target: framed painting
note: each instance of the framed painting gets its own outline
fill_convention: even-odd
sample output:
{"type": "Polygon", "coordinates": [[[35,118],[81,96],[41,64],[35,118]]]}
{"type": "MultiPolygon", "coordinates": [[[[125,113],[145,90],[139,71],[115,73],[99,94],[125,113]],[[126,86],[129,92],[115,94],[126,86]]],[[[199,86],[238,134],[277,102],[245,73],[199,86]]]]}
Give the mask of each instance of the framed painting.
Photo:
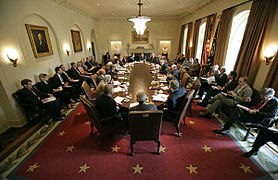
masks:
{"type": "Polygon", "coordinates": [[[74,52],[81,52],[82,50],[82,46],[80,32],[75,30],[71,30],[72,41],[74,49],[74,52]]]}
{"type": "Polygon", "coordinates": [[[47,27],[35,25],[25,24],[29,37],[33,51],[35,58],[52,55],[53,53],[51,42],[49,36],[48,29],[47,27]]]}
{"type": "Polygon", "coordinates": [[[132,43],[135,44],[147,44],[149,41],[149,31],[144,31],[146,32],[142,35],[138,35],[136,32],[137,31],[132,31],[132,35],[130,36],[132,36],[131,40],[132,38],[132,43]]]}

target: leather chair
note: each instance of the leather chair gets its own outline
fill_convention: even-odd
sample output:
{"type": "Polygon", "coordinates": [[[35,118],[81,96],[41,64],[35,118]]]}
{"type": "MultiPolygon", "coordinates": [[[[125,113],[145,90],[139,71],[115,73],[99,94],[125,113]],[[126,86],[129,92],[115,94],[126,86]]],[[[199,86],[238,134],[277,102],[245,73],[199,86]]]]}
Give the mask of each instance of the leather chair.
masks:
{"type": "Polygon", "coordinates": [[[193,101],[201,85],[200,80],[198,79],[196,79],[194,83],[193,82],[193,86],[189,89],[194,90],[195,90],[195,91],[192,98],[190,103],[189,106],[190,117],[192,117],[192,107],[193,101]]]}
{"type": "Polygon", "coordinates": [[[159,147],[160,149],[160,138],[161,132],[162,116],[163,112],[158,110],[154,111],[130,111],[129,114],[129,118],[130,138],[130,143],[131,151],[130,155],[133,156],[134,154],[133,150],[133,146],[136,142],[137,141],[155,141],[157,144],[157,154],[160,154],[159,147]]]}
{"type": "Polygon", "coordinates": [[[104,118],[101,119],[98,113],[94,104],[93,104],[88,100],[82,97],[81,96],[81,101],[89,117],[89,119],[91,123],[91,132],[90,134],[92,137],[93,133],[93,128],[95,127],[98,131],[100,135],[101,138],[100,147],[103,147],[104,139],[105,136],[113,130],[114,130],[122,126],[123,126],[123,122],[118,118],[115,116],[111,116],[104,118]],[[113,122],[113,125],[110,124],[109,126],[105,124],[110,123],[108,122],[113,122]]]}
{"type": "Polygon", "coordinates": [[[184,74],[181,80],[180,85],[181,87],[185,87],[185,89],[189,80],[190,76],[188,73],[184,73],[184,74]]]}
{"type": "Polygon", "coordinates": [[[183,120],[184,122],[184,127],[186,124],[186,115],[187,109],[188,109],[193,97],[193,95],[195,92],[195,90],[192,90],[186,94],[183,98],[181,102],[182,104],[182,108],[178,111],[167,111],[172,115],[173,115],[171,119],[172,119],[174,125],[175,125],[177,132],[177,136],[180,137],[179,129],[181,121],[183,120]]]}
{"type": "Polygon", "coordinates": [[[95,74],[91,76],[92,81],[95,89],[97,88],[97,74],[95,74]]]}
{"type": "Polygon", "coordinates": [[[185,69],[181,68],[180,69],[180,81],[182,79],[185,72],[185,69]]]}
{"type": "Polygon", "coordinates": [[[82,82],[81,88],[84,94],[89,101],[94,102],[95,100],[94,95],[90,87],[85,80],[84,82],[83,80],[83,84],[82,82]]]}

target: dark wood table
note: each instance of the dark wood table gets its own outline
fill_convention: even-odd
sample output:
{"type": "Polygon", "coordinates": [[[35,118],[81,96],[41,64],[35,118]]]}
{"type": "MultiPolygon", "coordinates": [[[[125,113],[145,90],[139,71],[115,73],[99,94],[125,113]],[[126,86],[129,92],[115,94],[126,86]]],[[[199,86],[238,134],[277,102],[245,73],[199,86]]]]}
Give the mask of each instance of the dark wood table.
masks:
{"type": "MultiPolygon", "coordinates": [[[[150,103],[152,102],[152,96],[155,92],[156,91],[160,90],[160,85],[162,84],[150,85],[153,80],[159,81],[157,77],[158,73],[154,74],[150,72],[154,69],[152,69],[151,65],[146,63],[134,63],[134,65],[131,70],[130,72],[132,72],[129,74],[125,74],[124,77],[128,78],[124,80],[119,79],[119,80],[122,84],[126,84],[129,81],[130,85],[128,89],[128,94],[121,92],[114,93],[112,97],[114,98],[117,96],[125,97],[127,96],[131,96],[131,98],[130,102],[122,102],[122,106],[129,108],[130,103],[136,102],[136,94],[139,92],[145,92],[147,96],[150,103]],[[149,88],[152,86],[152,89],[149,88]]],[[[156,102],[153,102],[157,107],[165,102],[161,102],[155,101],[156,102]]],[[[163,90],[163,94],[168,94],[167,91],[163,90]]],[[[120,75],[119,77],[123,76],[124,75],[120,75]]],[[[166,85],[168,84],[163,84],[166,85]]]]}

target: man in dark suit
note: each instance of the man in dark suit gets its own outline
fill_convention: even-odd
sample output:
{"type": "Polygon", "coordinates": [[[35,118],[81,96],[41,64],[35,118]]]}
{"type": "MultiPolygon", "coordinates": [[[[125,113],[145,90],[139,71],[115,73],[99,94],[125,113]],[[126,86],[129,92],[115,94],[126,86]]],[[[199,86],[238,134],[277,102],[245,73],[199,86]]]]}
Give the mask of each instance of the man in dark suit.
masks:
{"type": "Polygon", "coordinates": [[[84,75],[79,71],[75,62],[72,62],[71,65],[71,69],[68,70],[68,74],[71,78],[75,80],[79,79],[81,82],[85,81],[90,85],[92,82],[91,78],[89,77],[91,76],[84,75]]]}
{"type": "Polygon", "coordinates": [[[157,63],[157,57],[155,57],[155,53],[152,53],[152,55],[149,60],[151,63],[157,63]]]}
{"type": "Polygon", "coordinates": [[[168,66],[169,65],[167,60],[165,56],[164,55],[160,61],[160,67],[161,65],[159,73],[167,75],[165,74],[167,74],[167,70],[168,66]]]}
{"type": "Polygon", "coordinates": [[[278,100],[275,96],[274,98],[275,93],[274,89],[270,88],[264,88],[261,92],[261,102],[254,107],[254,108],[247,111],[240,108],[237,108],[229,117],[223,128],[219,130],[214,130],[215,133],[224,135],[229,132],[230,127],[232,126],[235,121],[239,120],[243,122],[257,123],[261,123],[264,126],[269,126],[272,120],[277,116],[278,116],[278,100]]]}
{"type": "Polygon", "coordinates": [[[236,87],[238,84],[236,80],[235,79],[237,75],[238,74],[234,71],[231,71],[228,75],[225,84],[219,85],[217,83],[217,89],[212,88],[212,87],[208,90],[206,95],[204,99],[199,103],[200,102],[196,103],[200,106],[204,106],[203,107],[207,106],[208,102],[209,99],[214,96],[221,92],[225,92],[233,91],[236,87]]]}
{"type": "Polygon", "coordinates": [[[97,111],[99,114],[100,118],[104,118],[112,116],[115,116],[115,118],[105,124],[105,125],[110,126],[112,126],[117,123],[120,119],[120,117],[124,117],[122,118],[127,122],[128,109],[126,108],[119,107],[116,103],[114,99],[111,98],[113,91],[113,86],[110,84],[106,84],[103,89],[103,93],[96,99],[96,107],[97,111]]]}
{"type": "Polygon", "coordinates": [[[138,105],[130,108],[130,111],[148,111],[157,110],[157,108],[155,104],[146,104],[146,96],[145,92],[139,92],[138,94],[137,92],[136,98],[139,103],[138,105]]]}
{"type": "Polygon", "coordinates": [[[104,79],[104,78],[106,74],[106,71],[103,69],[98,69],[100,70],[96,73],[98,74],[96,78],[97,82],[96,81],[97,85],[104,79]]]}
{"type": "Polygon", "coordinates": [[[51,102],[43,103],[48,99],[45,99],[49,97],[54,95],[43,93],[32,87],[32,81],[28,79],[23,79],[21,82],[21,84],[24,88],[20,90],[18,94],[21,101],[26,103],[27,104],[31,104],[41,109],[43,109],[50,113],[54,121],[59,121],[64,119],[65,118],[61,115],[59,106],[56,100],[51,102]]]}
{"type": "Polygon", "coordinates": [[[256,155],[260,148],[261,147],[269,141],[271,141],[277,145],[278,145],[278,121],[276,121],[275,124],[274,129],[275,127],[276,131],[267,129],[266,128],[262,128],[259,132],[253,144],[252,149],[248,152],[244,153],[244,157],[248,157],[248,158],[252,156],[252,155],[256,155]]]}
{"type": "Polygon", "coordinates": [[[168,109],[168,110],[175,111],[179,110],[181,108],[180,105],[179,101],[184,97],[187,93],[186,89],[184,87],[180,88],[180,86],[178,80],[171,80],[169,85],[170,89],[170,94],[165,104],[168,109]]]}

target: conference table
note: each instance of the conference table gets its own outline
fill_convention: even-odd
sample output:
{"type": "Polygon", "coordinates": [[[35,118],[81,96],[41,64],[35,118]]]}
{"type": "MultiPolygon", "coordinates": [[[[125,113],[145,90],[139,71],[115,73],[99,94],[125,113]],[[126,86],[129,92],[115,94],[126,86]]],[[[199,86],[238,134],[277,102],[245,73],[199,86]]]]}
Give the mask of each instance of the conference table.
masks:
{"type": "Polygon", "coordinates": [[[164,103],[167,98],[169,94],[167,91],[168,89],[168,85],[166,80],[166,76],[158,73],[159,69],[159,65],[152,64],[148,62],[144,62],[139,62],[130,64],[118,72],[118,77],[116,85],[114,87],[114,92],[112,97],[116,100],[115,101],[121,104],[121,106],[129,108],[131,104],[135,105],[134,102],[136,102],[136,94],[139,92],[145,92],[147,96],[147,103],[153,103],[158,106],[164,103]],[[153,95],[157,95],[154,100],[153,95]],[[164,98],[158,98],[162,96],[164,98]]]}

